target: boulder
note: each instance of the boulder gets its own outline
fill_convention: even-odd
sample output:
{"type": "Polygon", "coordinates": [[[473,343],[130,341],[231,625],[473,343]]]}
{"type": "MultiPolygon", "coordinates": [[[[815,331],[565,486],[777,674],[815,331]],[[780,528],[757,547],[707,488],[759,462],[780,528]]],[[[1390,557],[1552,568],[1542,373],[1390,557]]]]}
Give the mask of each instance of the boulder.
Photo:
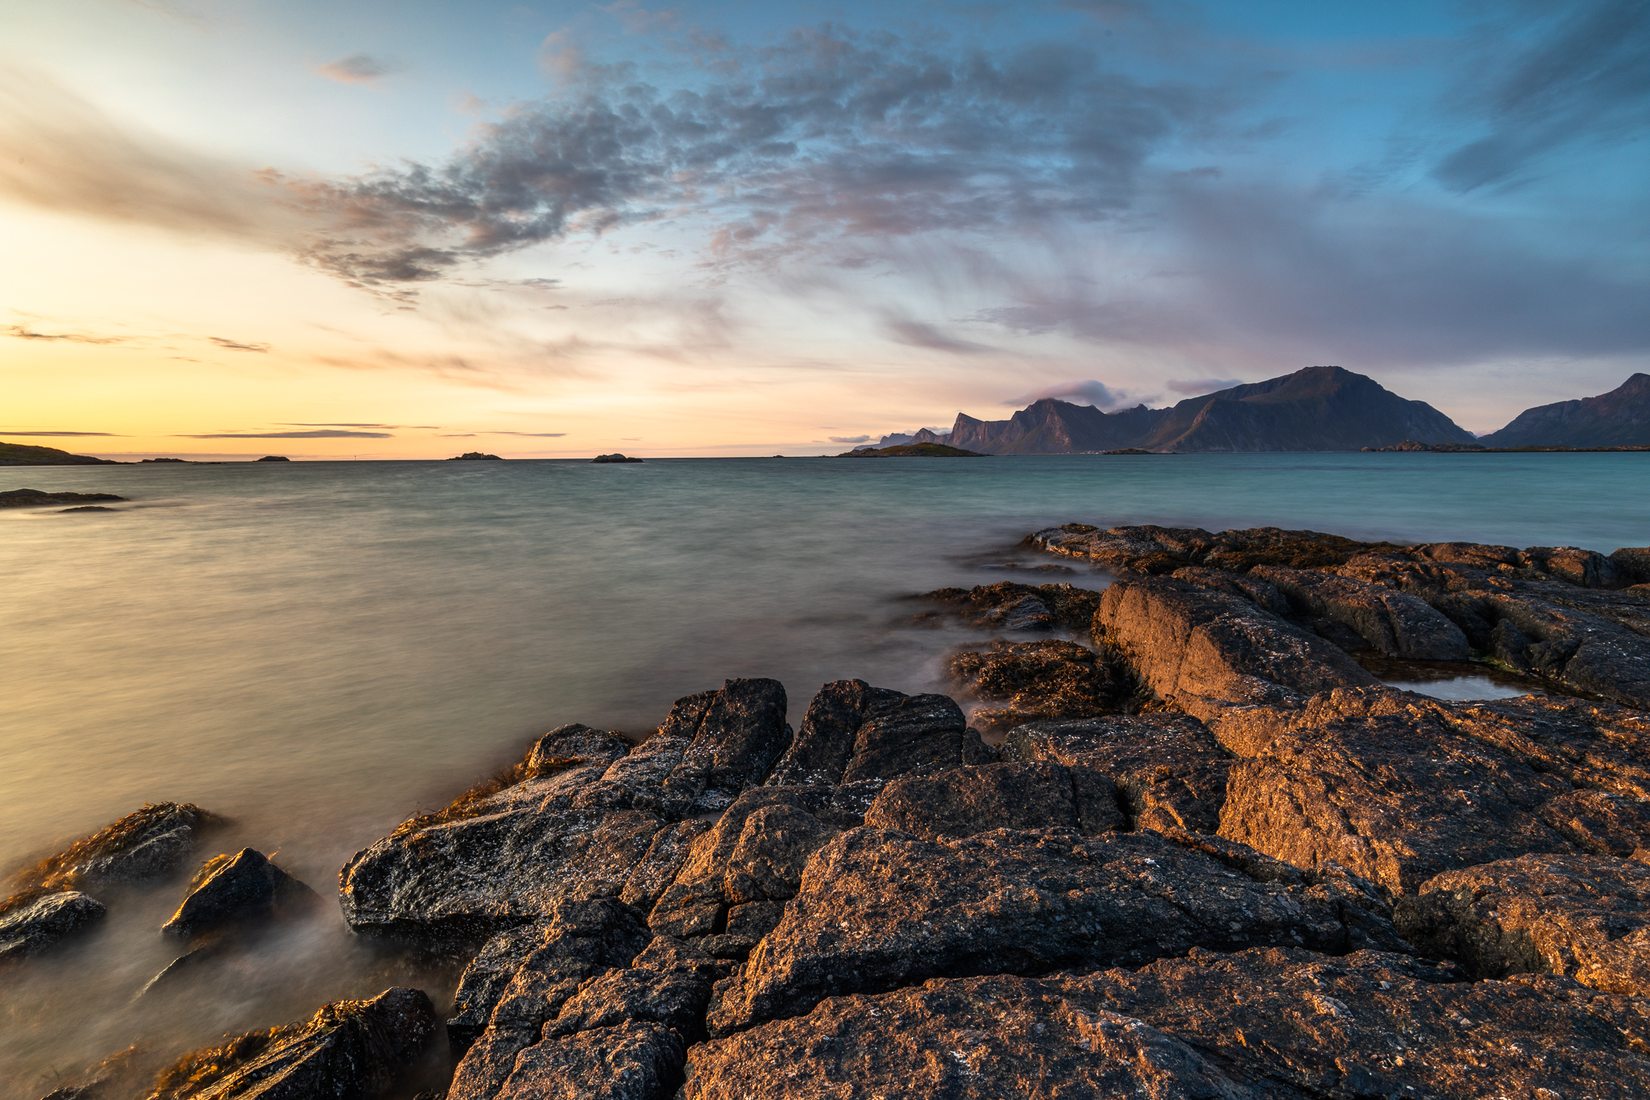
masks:
{"type": "Polygon", "coordinates": [[[118,495],[105,493],[53,492],[25,488],[0,492],[0,508],[23,507],[44,507],[58,505],[95,505],[100,502],[123,502],[129,499],[118,495]]]}
{"type": "Polygon", "coordinates": [[[947,588],[928,593],[923,598],[955,609],[967,621],[975,625],[1010,631],[1047,631],[1055,629],[1086,632],[1098,602],[1099,592],[1066,584],[1031,585],[1005,581],[968,588],[947,588]]]}
{"type": "Polygon", "coordinates": [[[1243,572],[1260,565],[1278,565],[1294,568],[1312,568],[1339,565],[1356,554],[1372,549],[1370,544],[1319,532],[1266,527],[1213,533],[1200,529],[1167,528],[1147,525],[1101,529],[1085,524],[1070,524],[1032,534],[1031,543],[1054,554],[1085,559],[1112,573],[1167,574],[1186,566],[1205,566],[1230,572],[1243,572]]]}
{"type": "Polygon", "coordinates": [[[1002,747],[1006,760],[1053,762],[1103,775],[1116,785],[1128,829],[1211,831],[1217,830],[1232,758],[1204,725],[1187,715],[1155,714],[1130,717],[1109,717],[1077,721],[1031,723],[1011,731],[1002,747]]]}
{"type": "Polygon", "coordinates": [[[995,641],[985,650],[965,649],[953,653],[948,662],[950,675],[974,696],[1000,705],[975,710],[973,722],[987,732],[1001,732],[1028,721],[1043,719],[1080,718],[1121,711],[1129,704],[1137,686],[1114,653],[1101,653],[1073,642],[1051,640],[1028,642],[995,641]]]}
{"type": "Polygon", "coordinates": [[[0,910],[0,964],[5,964],[48,949],[98,923],[106,914],[106,908],[93,898],[75,890],[44,894],[26,901],[16,900],[0,910]]]}
{"type": "Polygon", "coordinates": [[[160,930],[165,933],[186,938],[225,926],[313,909],[320,899],[309,887],[289,875],[253,848],[244,848],[233,855],[223,854],[212,859],[201,868],[182,903],[160,930]]]}
{"type": "Polygon", "coordinates": [[[1342,891],[1252,878],[1229,863],[1152,833],[1084,837],[1065,830],[987,832],[968,837],[929,839],[863,827],[843,833],[815,853],[777,927],[761,941],[738,979],[719,988],[707,1024],[712,1035],[731,1033],[771,1019],[802,1014],[826,997],[855,992],[879,992],[935,976],[1045,971],[1064,966],[1137,964],[1199,945],[1228,949],[1255,944],[1299,944],[1346,951],[1383,921],[1348,916],[1358,901],[1342,891]]]}
{"type": "Polygon", "coordinates": [[[1423,884],[1414,896],[1400,901],[1396,917],[1406,937],[1421,949],[1466,963],[1478,976],[1499,977],[1518,972],[1544,972],[1567,977],[1599,990],[1643,997],[1650,993],[1650,865],[1603,856],[1575,853],[1527,855],[1440,874],[1423,884]]]}
{"type": "Polygon", "coordinates": [[[137,882],[179,870],[201,834],[219,823],[219,819],[193,804],[167,803],[149,804],[52,855],[22,877],[47,888],[64,888],[103,883],[137,882]]]}
{"type": "Polygon", "coordinates": [[[1268,582],[1287,597],[1298,614],[1329,621],[1350,629],[1371,649],[1385,656],[1412,660],[1465,661],[1473,656],[1466,635],[1448,618],[1417,596],[1332,573],[1261,565],[1247,575],[1268,582]]]}
{"type": "MultiPolygon", "coordinates": [[[[685,1049],[680,1038],[666,1026],[646,1022],[620,1024],[538,1042],[523,1050],[497,1092],[488,1094],[498,1100],[666,1100],[673,1095],[680,1078],[685,1049]]],[[[466,1094],[449,1094],[449,1100],[462,1100],[466,1094]]]]}
{"type": "Polygon", "coordinates": [[[1342,650],[1237,596],[1171,578],[1155,577],[1117,582],[1104,592],[1094,622],[1096,640],[1117,647],[1142,683],[1174,707],[1212,724],[1234,707],[1261,705],[1300,705],[1308,695],[1337,687],[1373,684],[1375,679],[1342,650]]]}
{"type": "Polygon", "coordinates": [[[340,1001],[325,1006],[306,1022],[245,1034],[187,1056],[158,1078],[147,1100],[227,1100],[238,1096],[263,1100],[312,1100],[317,1097],[371,1098],[384,1095],[397,1076],[417,1059],[436,1031],[437,1019],[427,996],[419,990],[396,987],[368,1000],[340,1001]]]}
{"type": "Polygon", "coordinates": [[[891,710],[908,697],[899,692],[874,687],[861,680],[844,680],[825,684],[811,701],[800,727],[788,750],[773,770],[768,782],[781,785],[832,784],[839,782],[853,754],[858,730],[871,718],[891,710]]]}
{"type": "Polygon", "coordinates": [[[966,836],[995,829],[1068,828],[1087,835],[1108,832],[1127,827],[1115,786],[1103,774],[1086,768],[1048,762],[1007,762],[958,768],[934,774],[898,778],[886,785],[866,813],[864,824],[930,839],[946,836],[966,836]]]}

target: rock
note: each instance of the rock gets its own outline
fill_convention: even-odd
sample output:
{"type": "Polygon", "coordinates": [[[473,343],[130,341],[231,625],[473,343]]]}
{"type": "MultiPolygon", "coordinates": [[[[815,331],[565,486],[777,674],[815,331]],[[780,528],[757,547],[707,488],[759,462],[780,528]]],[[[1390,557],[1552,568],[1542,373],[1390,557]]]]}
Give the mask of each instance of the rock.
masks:
{"type": "Polygon", "coordinates": [[[942,695],[909,696],[852,679],[825,684],[813,699],[793,744],[774,768],[768,783],[790,785],[857,783],[879,784],[904,773],[940,770],[990,760],[995,756],[971,729],[954,701],[942,695]]]}
{"type": "Polygon", "coordinates": [[[1338,951],[1354,947],[1372,922],[1346,916],[1357,903],[1343,892],[1253,879],[1212,856],[1148,833],[1086,837],[1060,830],[1021,832],[1005,830],[934,841],[863,827],[839,835],[814,855],[778,926],[757,946],[739,978],[719,988],[706,1025],[713,1036],[727,1034],[763,1021],[806,1013],[823,998],[849,993],[883,991],[931,977],[1001,972],[1042,972],[1065,966],[1136,964],[1201,946],[1229,949],[1255,944],[1300,944],[1338,951]]]}
{"type": "Polygon", "coordinates": [[[460,460],[469,461],[475,461],[479,460],[490,461],[498,461],[503,460],[498,456],[494,454],[472,451],[447,459],[450,461],[456,461],[460,460]]]}
{"type": "Polygon", "coordinates": [[[1261,528],[1225,531],[1216,534],[1200,529],[1167,528],[1147,525],[1101,529],[1086,524],[1069,524],[1032,534],[1031,543],[1047,551],[1064,556],[1082,558],[1113,573],[1167,574],[1185,566],[1201,566],[1241,573],[1259,565],[1277,565],[1300,569],[1339,565],[1374,545],[1319,532],[1261,528]]]}
{"type": "Polygon", "coordinates": [[[49,949],[99,922],[106,914],[106,908],[90,896],[74,891],[45,894],[27,901],[12,902],[0,909],[0,965],[49,949]]]}
{"type": "Polygon", "coordinates": [[[666,791],[682,791],[706,809],[721,809],[739,790],[764,780],[791,743],[791,729],[786,721],[788,702],[782,684],[765,678],[728,680],[720,691],[678,702],[666,725],[677,724],[690,736],[679,763],[665,782],[666,791]],[[680,718],[674,717],[676,709],[683,712],[680,718]]]}
{"type": "Polygon", "coordinates": [[[600,730],[580,724],[570,724],[556,728],[545,734],[537,741],[526,757],[523,778],[539,778],[573,767],[599,762],[613,763],[626,756],[634,746],[617,732],[600,730]]]}
{"type": "Polygon", "coordinates": [[[250,848],[244,848],[234,855],[222,854],[207,862],[198,873],[187,896],[161,930],[165,933],[186,938],[226,926],[314,908],[320,899],[312,890],[268,860],[262,853],[250,848]]]}
{"type": "Polygon", "coordinates": [[[1037,1098],[1142,1096],[1195,1100],[1254,1100],[1274,1094],[1236,1082],[1196,1049],[1135,1020],[1071,1003],[1056,983],[1001,976],[942,980],[875,996],[842,996],[823,1001],[806,1016],[771,1022],[691,1049],[683,1100],[720,1100],[731,1097],[784,1097],[791,1100],[875,1100],[900,1096],[1037,1098]]]}
{"type": "Polygon", "coordinates": [[[1211,723],[1232,708],[1257,705],[1298,705],[1309,695],[1337,687],[1373,684],[1375,679],[1342,650],[1237,597],[1173,579],[1156,577],[1118,582],[1104,592],[1094,622],[1097,640],[1117,647],[1140,680],[1168,704],[1211,723]]]}
{"type": "Polygon", "coordinates": [[[865,818],[866,825],[932,839],[944,836],[967,836],[994,829],[1068,828],[1086,834],[1110,832],[1127,826],[1114,785],[1103,775],[1090,769],[1045,762],[1006,762],[959,768],[935,774],[903,777],[890,782],[873,802],[865,818]]]}
{"type": "Polygon", "coordinates": [[[15,490],[0,492],[0,508],[27,507],[42,507],[58,505],[88,505],[100,502],[123,502],[129,499],[118,495],[104,493],[52,492],[24,488],[15,490]]]}
{"type": "Polygon", "coordinates": [[[1417,696],[1380,688],[1337,691],[1318,697],[1300,712],[1254,710],[1219,729],[1223,744],[1247,758],[1230,767],[1219,834],[1300,867],[1317,868],[1333,862],[1400,895],[1442,871],[1534,851],[1558,851],[1567,847],[1564,838],[1541,818],[1542,804],[1570,789],[1561,779],[1539,773],[1497,749],[1456,733],[1445,718],[1448,709],[1417,696]]]}
{"type": "Polygon", "coordinates": [[[1057,628],[1086,633],[1099,599],[1099,592],[1064,584],[1029,585],[1007,581],[970,588],[947,588],[928,593],[924,599],[957,608],[965,619],[977,625],[1016,631],[1045,631],[1057,628]]]}
{"type": "Polygon", "coordinates": [[[490,1095],[500,1100],[666,1100],[673,1095],[680,1078],[684,1055],[683,1042],[673,1031],[657,1023],[629,1023],[539,1042],[523,1050],[499,1091],[490,1095]]]}
{"type": "Polygon", "coordinates": [[[1413,897],[1401,900],[1396,917],[1406,937],[1423,950],[1466,963],[1478,975],[1493,977],[1533,971],[1560,975],[1605,992],[1644,996],[1650,992],[1650,867],[1638,862],[1588,854],[1525,855],[1441,874],[1423,884],[1413,897]]]}
{"type": "Polygon", "coordinates": [[[1650,1012],[1642,1001],[1605,995],[1548,976],[1507,981],[1463,981],[1459,971],[1406,956],[1367,950],[1332,959],[1293,949],[1256,949],[1225,956],[1195,950],[1186,958],[1163,959],[1135,971],[1111,970],[1061,982],[1059,988],[1077,1007],[1135,1018],[1188,1045],[1267,1097],[1635,1097],[1650,1084],[1650,1012]]]}
{"type": "Polygon", "coordinates": [[[288,457],[279,455],[266,455],[255,461],[267,463],[282,463],[291,461],[288,457]]]}
{"type": "Polygon", "coordinates": [[[1419,597],[1358,580],[1328,573],[1261,565],[1247,575],[1269,583],[1287,596],[1298,612],[1343,625],[1356,633],[1372,650],[1387,656],[1414,660],[1465,661],[1472,657],[1470,645],[1459,627],[1419,597]]]}
{"type": "Polygon", "coordinates": [[[160,1075],[147,1100],[227,1100],[234,1097],[255,1097],[259,1100],[312,1100],[317,1097],[368,1098],[384,1095],[398,1074],[414,1061],[435,1033],[437,1021],[428,997],[419,990],[395,987],[369,1000],[341,1001],[327,1005],[305,1022],[242,1035],[217,1046],[192,1053],[160,1075]]]}
{"type": "Polygon", "coordinates": [[[1178,829],[1213,833],[1218,827],[1231,757],[1199,721],[1183,715],[1155,714],[1147,716],[1103,718],[1068,722],[1042,722],[1019,726],[1009,734],[1002,747],[1005,759],[1053,762],[1102,774],[1116,785],[1128,829],[1178,829]]]}
{"type": "Polygon", "coordinates": [[[197,806],[170,802],[146,805],[91,835],[80,839],[18,876],[21,883],[53,889],[71,888],[87,884],[137,882],[180,869],[200,835],[221,821],[197,806]]]}
{"type": "Polygon", "coordinates": [[[627,456],[621,453],[600,454],[592,459],[593,463],[611,464],[616,463],[642,463],[644,459],[627,456]]]}
{"type": "Polygon", "coordinates": [[[987,732],[1002,732],[1031,720],[1090,717],[1125,709],[1138,687],[1115,654],[1100,652],[1072,642],[1051,640],[1030,642],[993,642],[987,650],[959,650],[949,658],[949,674],[975,696],[1004,705],[976,710],[973,721],[987,732]]]}

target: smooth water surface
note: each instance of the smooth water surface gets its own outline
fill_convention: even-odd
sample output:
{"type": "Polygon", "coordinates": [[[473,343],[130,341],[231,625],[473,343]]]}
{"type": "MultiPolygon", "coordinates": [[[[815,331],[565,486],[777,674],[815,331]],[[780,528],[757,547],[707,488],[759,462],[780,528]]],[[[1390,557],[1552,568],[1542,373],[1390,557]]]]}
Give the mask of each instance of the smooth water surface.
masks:
{"type": "MultiPolygon", "coordinates": [[[[906,691],[938,687],[940,657],[958,634],[912,626],[903,594],[1005,576],[984,570],[1030,529],[1065,522],[1308,527],[1361,537],[1614,547],[1650,543],[1650,454],[1077,456],[941,460],[684,460],[608,466],[577,462],[321,463],[0,468],[0,487],[115,492],[133,499],[114,513],[0,512],[0,869],[23,863],[150,800],[191,800],[235,820],[214,846],[255,845],[330,897],[341,863],[414,810],[432,807],[519,755],[537,732],[573,720],[644,734],[679,696],[735,676],[774,675],[790,689],[794,719],[822,681],[854,676],[906,691]]],[[[345,934],[335,913],[276,945],[259,975],[210,983],[166,1011],[128,998],[177,951],[153,932],[180,894],[178,883],[123,901],[93,942],[16,970],[0,988],[0,1080],[34,1082],[145,1035],[160,1046],[203,1042],[221,1032],[303,1015],[327,997],[374,992],[395,979],[450,980],[412,972],[345,934]]]]}

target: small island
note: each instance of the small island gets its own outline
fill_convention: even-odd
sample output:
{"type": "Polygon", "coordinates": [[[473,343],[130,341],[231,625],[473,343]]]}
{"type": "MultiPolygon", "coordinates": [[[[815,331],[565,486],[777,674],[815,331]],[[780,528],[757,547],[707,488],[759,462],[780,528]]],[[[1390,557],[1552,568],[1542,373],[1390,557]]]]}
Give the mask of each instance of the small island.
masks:
{"type": "Polygon", "coordinates": [[[280,455],[266,455],[256,460],[257,462],[266,463],[283,463],[292,461],[288,457],[280,455]]]}
{"type": "Polygon", "coordinates": [[[644,461],[640,458],[627,456],[616,452],[609,454],[601,454],[592,459],[592,463],[640,463],[644,461]]]}
{"type": "Polygon", "coordinates": [[[840,458],[874,458],[897,457],[941,458],[987,457],[980,453],[944,444],[925,442],[882,447],[862,447],[834,456],[840,458]]]}
{"type": "Polygon", "coordinates": [[[64,465],[119,464],[112,460],[74,454],[55,448],[41,446],[0,442],[0,465],[21,465],[25,466],[64,465]]]}
{"type": "Polygon", "coordinates": [[[448,459],[448,461],[502,461],[501,457],[493,454],[471,451],[448,459]]]}

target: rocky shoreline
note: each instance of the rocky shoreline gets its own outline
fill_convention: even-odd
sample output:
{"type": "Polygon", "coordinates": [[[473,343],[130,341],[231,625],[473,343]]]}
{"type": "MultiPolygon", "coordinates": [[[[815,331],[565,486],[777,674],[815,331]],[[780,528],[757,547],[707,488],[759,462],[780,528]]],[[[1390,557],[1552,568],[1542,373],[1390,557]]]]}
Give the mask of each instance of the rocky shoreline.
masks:
{"type": "MultiPolygon", "coordinates": [[[[644,741],[577,724],[545,733],[511,772],[361,850],[340,872],[342,914],[357,934],[467,962],[456,991],[403,989],[323,1007],[309,1020],[229,1039],[154,1076],[118,1059],[52,1098],[210,1098],[411,1095],[407,1068],[434,1057],[454,1067],[446,1099],[817,1097],[1626,1097],[1650,1094],[1650,551],[1375,544],[1273,528],[1224,532],[1073,524],[1036,533],[1028,544],[1107,587],[1009,583],[929,594],[930,606],[983,632],[949,663],[964,702],[839,680],[818,690],[793,731],[784,685],[746,678],[682,699],[644,741]],[[1493,668],[1533,689],[1513,698],[1457,704],[1393,688],[1369,670],[1392,665],[1493,668]]],[[[0,911],[0,966],[71,945],[101,914],[98,885],[184,866],[213,819],[193,806],[151,806],[35,867],[0,911]]],[[[168,930],[178,935],[271,919],[313,896],[250,848],[203,866],[168,930]]]]}

